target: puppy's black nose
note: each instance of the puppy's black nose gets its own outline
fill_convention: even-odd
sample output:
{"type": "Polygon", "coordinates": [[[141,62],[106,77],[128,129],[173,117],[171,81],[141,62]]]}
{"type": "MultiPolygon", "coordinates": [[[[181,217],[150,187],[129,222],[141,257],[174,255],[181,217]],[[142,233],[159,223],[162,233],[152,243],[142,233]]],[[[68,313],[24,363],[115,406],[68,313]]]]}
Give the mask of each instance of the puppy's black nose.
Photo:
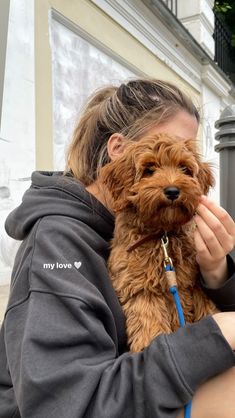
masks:
{"type": "Polygon", "coordinates": [[[172,201],[178,198],[179,194],[180,194],[180,190],[176,187],[173,186],[169,187],[168,187],[164,189],[164,193],[168,199],[172,200],[172,201]]]}

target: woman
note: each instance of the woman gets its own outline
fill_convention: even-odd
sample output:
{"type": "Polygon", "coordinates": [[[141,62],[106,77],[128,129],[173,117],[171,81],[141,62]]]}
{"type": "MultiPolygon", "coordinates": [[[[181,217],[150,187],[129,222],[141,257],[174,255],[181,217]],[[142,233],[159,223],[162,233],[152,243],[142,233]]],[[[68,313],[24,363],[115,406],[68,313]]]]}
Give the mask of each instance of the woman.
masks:
{"type": "MultiPolygon", "coordinates": [[[[235,360],[235,312],[225,312],[209,317],[169,335],[159,335],[142,353],[130,354],[126,345],[125,322],[123,313],[109,278],[106,266],[114,225],[114,217],[110,211],[109,196],[99,178],[99,168],[120,155],[125,147],[125,139],[136,140],[145,132],[166,132],[183,137],[196,137],[200,116],[191,101],[176,86],[157,80],[134,80],[120,86],[101,89],[89,102],[77,126],[68,152],[65,172],[33,172],[31,186],[24,195],[21,205],[8,215],[5,225],[8,235],[23,241],[17,253],[13,270],[11,292],[0,338],[0,417],[43,418],[60,418],[101,417],[109,418],[182,417],[182,407],[194,396],[192,418],[230,418],[235,385],[233,381],[235,360]],[[210,412],[214,393],[218,404],[215,411],[210,412]]],[[[227,254],[233,249],[235,238],[235,225],[227,213],[208,199],[202,197],[195,220],[198,226],[195,236],[197,259],[202,275],[202,284],[221,311],[235,311],[235,265],[227,254]]]]}

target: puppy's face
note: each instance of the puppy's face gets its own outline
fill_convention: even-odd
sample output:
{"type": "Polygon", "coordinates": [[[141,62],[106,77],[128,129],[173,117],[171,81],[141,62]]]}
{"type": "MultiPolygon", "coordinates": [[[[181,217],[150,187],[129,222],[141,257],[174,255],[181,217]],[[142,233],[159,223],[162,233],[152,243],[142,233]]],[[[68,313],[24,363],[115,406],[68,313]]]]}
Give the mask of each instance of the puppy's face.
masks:
{"type": "Polygon", "coordinates": [[[121,157],[105,166],[101,172],[101,177],[111,193],[113,200],[113,210],[117,212],[123,210],[132,210],[141,223],[154,228],[160,226],[167,231],[174,229],[188,222],[194,215],[201,194],[207,194],[209,187],[213,185],[214,180],[209,165],[201,161],[196,149],[196,140],[170,137],[164,133],[152,136],[147,136],[137,142],[129,144],[121,157]]]}

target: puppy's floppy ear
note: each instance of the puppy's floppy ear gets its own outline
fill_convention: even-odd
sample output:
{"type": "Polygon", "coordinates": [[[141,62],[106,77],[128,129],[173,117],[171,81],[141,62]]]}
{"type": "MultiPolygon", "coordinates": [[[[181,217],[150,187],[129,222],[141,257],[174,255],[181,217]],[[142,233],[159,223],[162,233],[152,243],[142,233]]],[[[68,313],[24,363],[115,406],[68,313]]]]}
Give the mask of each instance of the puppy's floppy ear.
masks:
{"type": "Polygon", "coordinates": [[[134,182],[136,172],[135,165],[132,152],[124,152],[124,154],[106,165],[101,169],[100,174],[101,181],[106,185],[111,194],[112,200],[112,207],[115,212],[121,210],[130,205],[130,201],[127,199],[129,191],[134,182]]]}
{"type": "Polygon", "coordinates": [[[209,188],[214,186],[215,182],[214,176],[213,175],[212,168],[210,164],[206,162],[202,162],[201,159],[200,155],[197,150],[197,140],[192,138],[185,140],[185,143],[188,149],[193,153],[196,158],[197,163],[199,168],[198,175],[197,173],[198,180],[202,190],[202,193],[206,195],[209,191],[209,188]]]}
{"type": "Polygon", "coordinates": [[[215,185],[215,181],[210,164],[205,162],[199,162],[199,165],[198,180],[202,190],[203,194],[207,195],[209,191],[209,188],[214,186],[215,185]]]}

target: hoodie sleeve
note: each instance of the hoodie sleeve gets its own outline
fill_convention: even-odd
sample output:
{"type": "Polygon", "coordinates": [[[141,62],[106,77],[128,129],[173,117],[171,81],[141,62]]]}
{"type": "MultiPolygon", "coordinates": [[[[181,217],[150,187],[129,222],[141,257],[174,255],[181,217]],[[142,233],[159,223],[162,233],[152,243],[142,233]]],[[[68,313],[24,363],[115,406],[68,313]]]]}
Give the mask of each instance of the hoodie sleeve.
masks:
{"type": "Polygon", "coordinates": [[[18,410],[11,378],[8,366],[6,354],[6,349],[4,339],[4,322],[1,327],[0,336],[0,418],[15,418],[18,416],[14,414],[16,414],[18,410]]]}
{"type": "Polygon", "coordinates": [[[201,283],[204,290],[212,301],[215,303],[219,310],[224,311],[235,311],[235,264],[233,258],[229,255],[227,255],[228,278],[223,285],[216,289],[212,289],[207,286],[202,277],[201,278],[201,283]]]}
{"type": "MultiPolygon", "coordinates": [[[[49,264],[58,261],[65,265],[71,261],[72,244],[64,232],[62,240],[59,233],[64,227],[63,223],[58,223],[56,235],[51,236],[51,231],[39,226],[35,241],[28,275],[20,276],[20,267],[16,272],[15,285],[22,279],[21,288],[21,299],[16,303],[10,304],[5,319],[5,342],[8,365],[21,418],[83,418],[87,417],[98,418],[139,418],[152,417],[171,418],[176,417],[178,410],[191,399],[197,387],[207,379],[235,365],[235,356],[212,317],[207,317],[197,323],[185,327],[169,335],[162,334],[153,340],[149,347],[139,353],[118,355],[117,351],[115,322],[111,311],[101,293],[85,276],[85,270],[75,268],[61,270],[42,268],[42,262],[49,264]]],[[[76,247],[77,259],[84,256],[85,246],[80,242],[76,247]]],[[[10,412],[4,418],[12,417],[10,412]]],[[[88,265],[92,264],[91,256],[88,265]]]]}

